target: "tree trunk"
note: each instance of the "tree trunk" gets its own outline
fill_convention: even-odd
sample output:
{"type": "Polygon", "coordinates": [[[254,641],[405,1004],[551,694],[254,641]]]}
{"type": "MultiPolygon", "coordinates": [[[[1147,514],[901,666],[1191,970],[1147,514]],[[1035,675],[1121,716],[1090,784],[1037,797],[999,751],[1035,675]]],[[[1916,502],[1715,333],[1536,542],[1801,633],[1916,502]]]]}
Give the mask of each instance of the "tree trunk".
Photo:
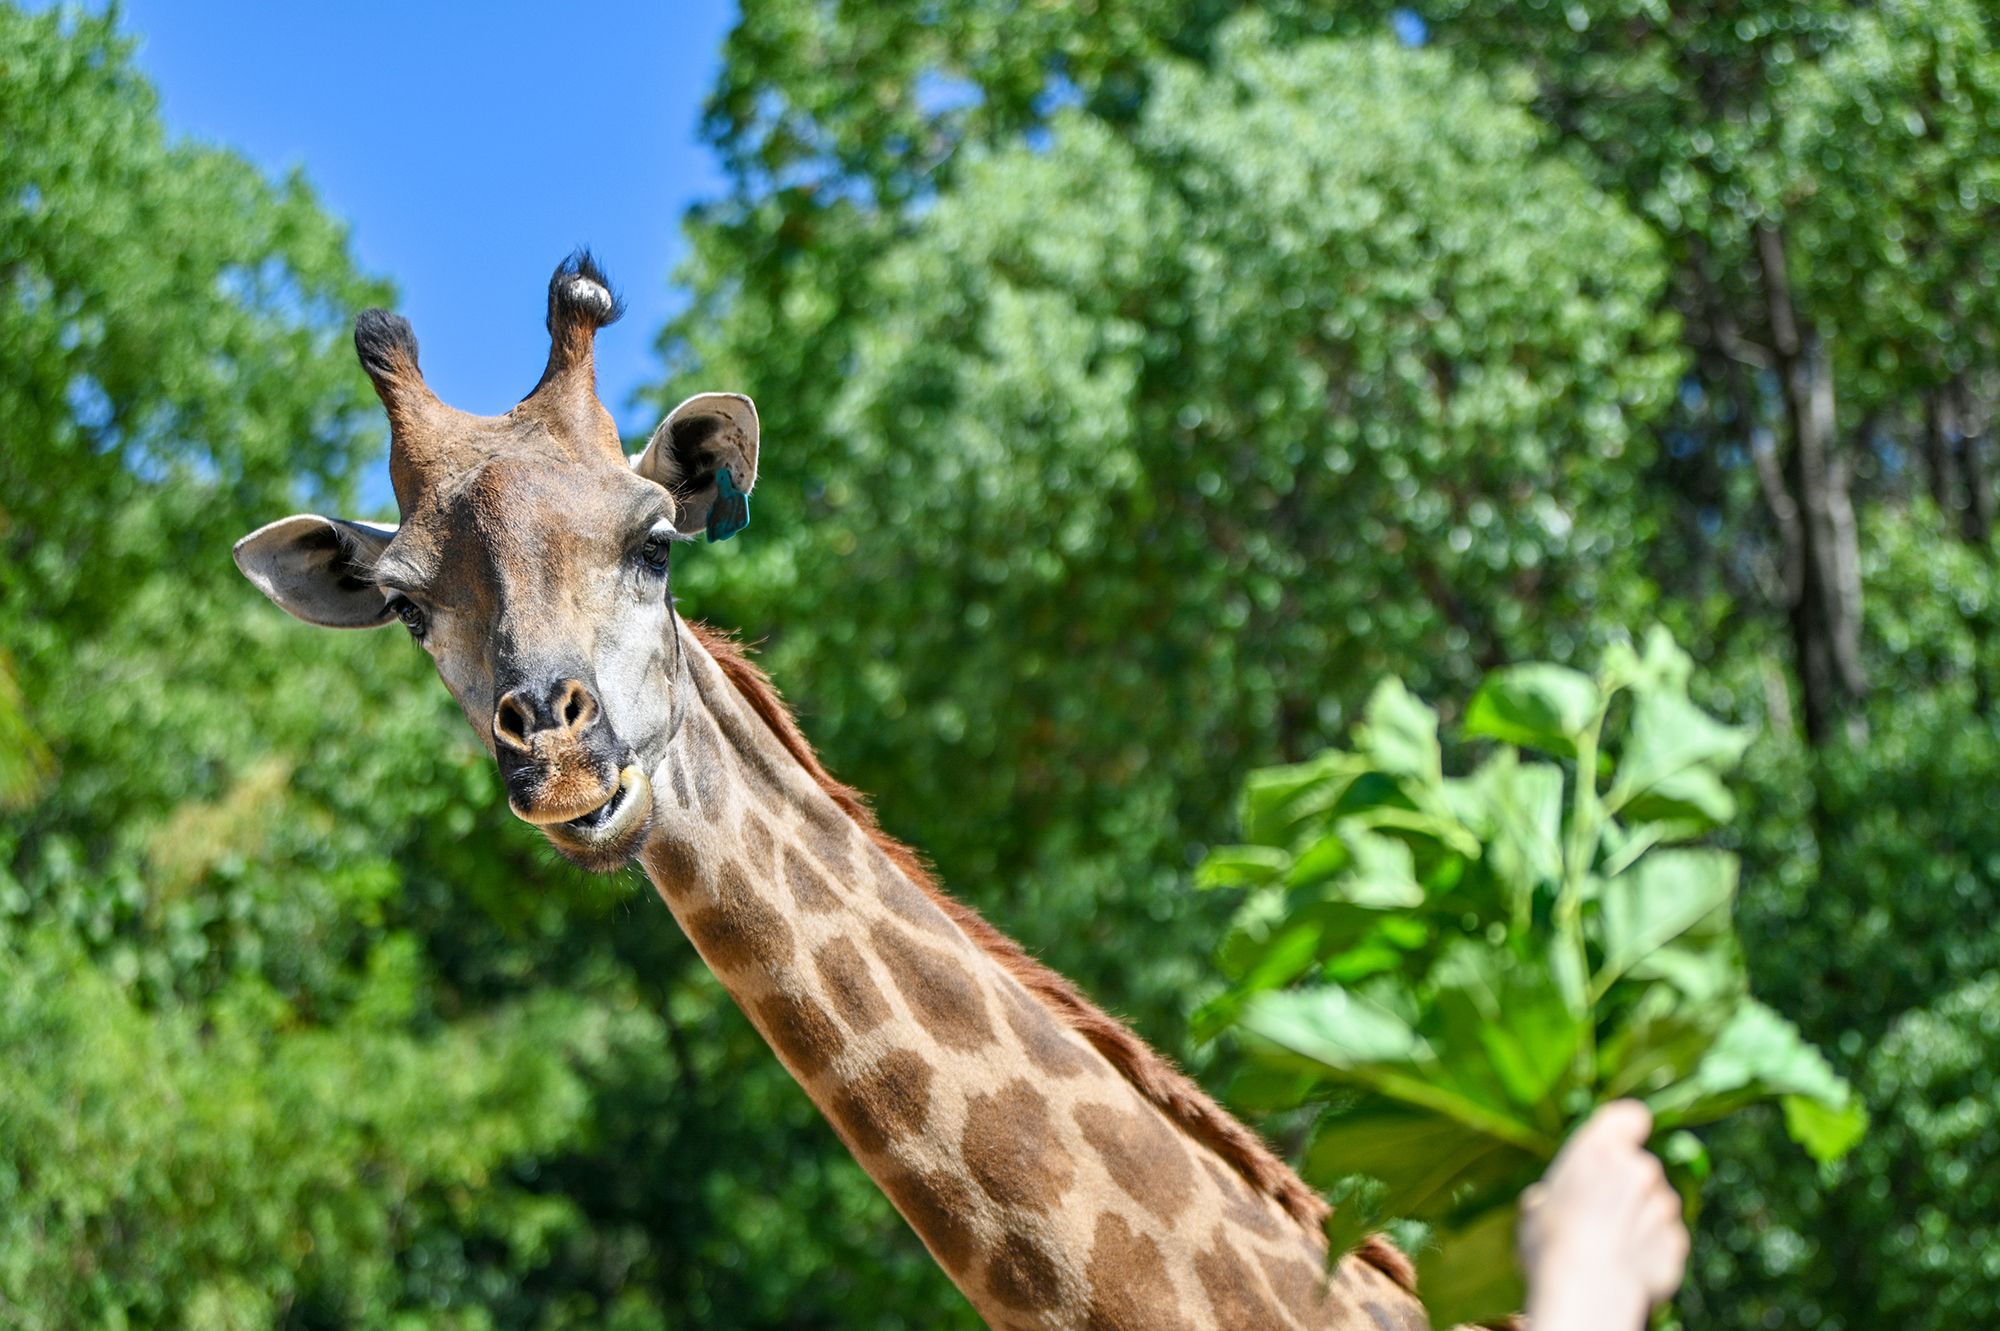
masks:
{"type": "Polygon", "coordinates": [[[1955,397],[1948,386],[1932,390],[1925,396],[1925,461],[1931,495],[1940,515],[1948,521],[1955,507],[1954,498],[1957,480],[1954,445],[1958,432],[1955,397]]]}
{"type": "Polygon", "coordinates": [[[1993,528],[1995,497],[1987,463],[1984,435],[1987,423],[1980,419],[1962,375],[1926,395],[1926,462],[1934,500],[1946,521],[1956,520],[1957,533],[1966,543],[1982,548],[1987,545],[1993,528]]]}
{"type": "Polygon", "coordinates": [[[1801,328],[1789,293],[1783,236],[1773,227],[1759,227],[1757,241],[1776,368],[1784,392],[1791,447],[1781,469],[1773,457],[1761,469],[1767,496],[1786,542],[1790,620],[1803,697],[1804,728],[1809,742],[1822,745],[1842,722],[1851,740],[1865,739],[1865,721],[1852,705],[1868,691],[1859,651],[1862,606],[1857,533],[1850,492],[1851,468],[1837,448],[1835,395],[1830,350],[1816,329],[1801,328]]]}

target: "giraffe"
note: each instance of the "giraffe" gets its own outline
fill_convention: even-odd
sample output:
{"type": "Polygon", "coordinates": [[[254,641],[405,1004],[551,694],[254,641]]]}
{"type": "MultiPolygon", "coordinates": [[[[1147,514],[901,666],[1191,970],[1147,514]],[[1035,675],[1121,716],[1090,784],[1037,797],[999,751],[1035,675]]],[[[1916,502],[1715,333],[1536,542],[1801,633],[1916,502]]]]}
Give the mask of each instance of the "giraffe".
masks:
{"type": "Polygon", "coordinates": [[[578,866],[608,872],[636,859],[697,951],[978,1313],[1000,1331],[1081,1327],[1097,1331],[1416,1331],[1427,1326],[1407,1258],[1379,1237],[1327,1270],[1323,1202],[1249,1130],[1131,1032],[934,883],[913,853],[881,832],[858,795],[828,775],[765,675],[724,635],[680,618],[667,589],[672,544],[734,533],[756,480],[760,424],[747,396],[704,392],[668,412],[642,453],[629,461],[594,387],[593,338],[622,308],[587,251],[558,266],[548,289],[549,362],[533,392],[503,417],[476,417],[447,406],[425,385],[410,324],[378,309],[356,319],[355,347],[391,422],[390,473],[402,520],[395,528],[301,513],[259,528],[234,547],[238,567],[279,606],[312,625],[365,629],[400,620],[426,651],[501,771],[512,810],[578,866]]]}

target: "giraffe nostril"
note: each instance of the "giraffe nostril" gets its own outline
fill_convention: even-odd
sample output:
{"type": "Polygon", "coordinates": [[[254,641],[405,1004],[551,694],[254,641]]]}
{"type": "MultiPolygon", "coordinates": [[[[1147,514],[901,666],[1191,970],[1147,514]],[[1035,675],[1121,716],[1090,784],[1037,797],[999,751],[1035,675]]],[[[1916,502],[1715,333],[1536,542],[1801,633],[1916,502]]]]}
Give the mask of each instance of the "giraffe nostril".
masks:
{"type": "Polygon", "coordinates": [[[573,678],[546,685],[517,688],[504,694],[496,704],[493,725],[494,741],[511,749],[530,751],[543,735],[566,735],[580,740],[597,716],[598,705],[588,686],[573,678]]]}
{"type": "Polygon", "coordinates": [[[510,695],[499,704],[496,717],[496,730],[505,737],[516,742],[525,742],[528,725],[528,719],[519,704],[510,695]]]}

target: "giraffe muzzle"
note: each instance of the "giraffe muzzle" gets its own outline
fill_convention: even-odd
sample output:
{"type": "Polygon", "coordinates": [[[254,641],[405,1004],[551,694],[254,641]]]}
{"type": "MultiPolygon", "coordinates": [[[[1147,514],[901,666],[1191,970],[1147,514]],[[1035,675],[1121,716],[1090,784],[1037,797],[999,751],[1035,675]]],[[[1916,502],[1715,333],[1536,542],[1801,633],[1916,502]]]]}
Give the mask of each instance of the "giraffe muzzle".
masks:
{"type": "Polygon", "coordinates": [[[541,829],[556,849],[582,867],[605,872],[623,865],[637,852],[652,817],[652,791],[649,777],[637,763],[625,765],[613,792],[600,806],[574,819],[541,825],[541,829]]]}
{"type": "Polygon", "coordinates": [[[494,752],[508,791],[510,810],[520,819],[540,827],[573,823],[586,832],[629,789],[624,775],[633,757],[606,721],[594,692],[577,678],[559,678],[552,681],[513,688],[499,698],[492,726],[494,752]]]}

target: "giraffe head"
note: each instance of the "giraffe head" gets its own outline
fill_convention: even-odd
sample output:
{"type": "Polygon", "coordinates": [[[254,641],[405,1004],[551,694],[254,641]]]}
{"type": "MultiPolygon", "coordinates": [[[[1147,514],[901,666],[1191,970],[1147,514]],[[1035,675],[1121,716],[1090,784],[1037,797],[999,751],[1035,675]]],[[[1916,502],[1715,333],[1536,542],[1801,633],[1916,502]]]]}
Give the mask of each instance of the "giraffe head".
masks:
{"type": "Polygon", "coordinates": [[[373,628],[399,620],[434,659],[439,674],[498,763],[516,816],[539,826],[557,850],[587,869],[614,869],[638,851],[652,814],[650,782],[687,706],[679,627],[668,591],[668,552],[673,542],[734,532],[728,516],[754,486],[758,453],[758,416],[748,397],[702,393],[672,410],[636,461],[627,462],[611,417],[595,395],[594,334],[621,314],[621,306],[587,251],[559,265],[548,287],[548,367],[530,395],[502,417],[477,417],[444,404],[423,381],[411,325],[386,311],[366,310],[355,323],[356,350],[387,411],[391,429],[390,473],[402,520],[395,528],[301,513],[268,525],[238,541],[233,554],[242,572],[279,606],[308,623],[333,628],[373,628]]]}

